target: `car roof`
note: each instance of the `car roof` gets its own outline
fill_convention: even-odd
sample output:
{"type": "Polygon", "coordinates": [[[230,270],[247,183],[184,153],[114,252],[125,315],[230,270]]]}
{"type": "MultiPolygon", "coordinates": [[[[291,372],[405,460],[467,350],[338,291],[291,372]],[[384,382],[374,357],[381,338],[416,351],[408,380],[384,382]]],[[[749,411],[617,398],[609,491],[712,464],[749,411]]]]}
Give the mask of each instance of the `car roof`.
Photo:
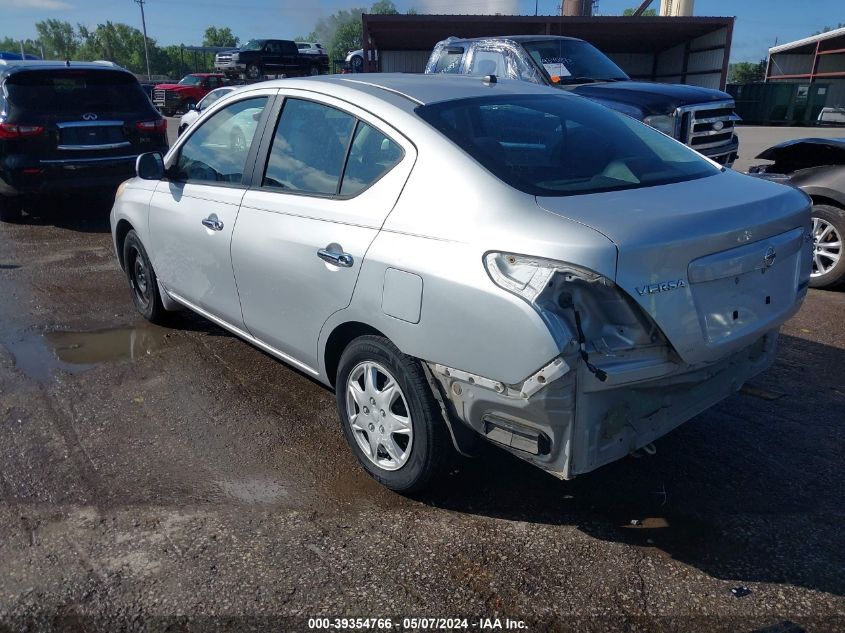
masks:
{"type": "Polygon", "coordinates": [[[512,35],[490,36],[471,38],[450,37],[447,41],[458,42],[473,42],[495,40],[509,40],[518,42],[548,40],[584,41],[579,38],[564,36],[539,34],[537,35],[512,35]]]}
{"type": "Polygon", "coordinates": [[[86,62],[82,62],[72,61],[66,62],[55,60],[0,60],[0,75],[7,76],[18,72],[36,70],[86,69],[120,71],[131,74],[129,71],[111,62],[104,61],[86,62]]]}
{"type": "Polygon", "coordinates": [[[273,80],[265,83],[277,87],[301,88],[313,90],[320,86],[329,95],[336,89],[350,89],[381,98],[387,93],[401,96],[419,105],[424,105],[463,98],[490,96],[494,94],[552,94],[560,96],[567,94],[559,89],[517,80],[499,79],[494,83],[486,82],[484,77],[467,75],[447,74],[364,73],[360,74],[318,76],[305,78],[273,80]]]}

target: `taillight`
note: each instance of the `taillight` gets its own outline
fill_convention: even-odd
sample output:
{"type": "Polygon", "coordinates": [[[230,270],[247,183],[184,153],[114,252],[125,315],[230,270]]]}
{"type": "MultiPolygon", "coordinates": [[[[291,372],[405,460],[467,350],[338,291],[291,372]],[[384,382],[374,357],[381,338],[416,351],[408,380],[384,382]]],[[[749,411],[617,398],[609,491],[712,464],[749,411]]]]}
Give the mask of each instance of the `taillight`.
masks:
{"type": "Polygon", "coordinates": [[[0,123],[0,139],[16,139],[36,136],[42,134],[44,131],[44,127],[40,126],[34,126],[20,125],[8,123],[0,123]]]}
{"type": "Polygon", "coordinates": [[[159,119],[152,121],[142,121],[136,123],[136,129],[145,132],[166,132],[167,126],[167,119],[159,119]]]}

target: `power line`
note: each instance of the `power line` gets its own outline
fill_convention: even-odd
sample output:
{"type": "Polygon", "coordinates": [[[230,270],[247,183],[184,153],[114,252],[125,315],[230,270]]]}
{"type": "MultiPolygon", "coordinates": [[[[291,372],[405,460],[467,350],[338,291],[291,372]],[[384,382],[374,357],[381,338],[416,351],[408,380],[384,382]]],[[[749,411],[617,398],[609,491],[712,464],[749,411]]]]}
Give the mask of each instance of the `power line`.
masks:
{"type": "Polygon", "coordinates": [[[146,25],[145,18],[144,5],[146,0],[132,0],[139,5],[141,10],[142,24],[144,43],[144,48],[147,72],[147,78],[149,82],[151,76],[149,56],[148,47],[146,25]]]}

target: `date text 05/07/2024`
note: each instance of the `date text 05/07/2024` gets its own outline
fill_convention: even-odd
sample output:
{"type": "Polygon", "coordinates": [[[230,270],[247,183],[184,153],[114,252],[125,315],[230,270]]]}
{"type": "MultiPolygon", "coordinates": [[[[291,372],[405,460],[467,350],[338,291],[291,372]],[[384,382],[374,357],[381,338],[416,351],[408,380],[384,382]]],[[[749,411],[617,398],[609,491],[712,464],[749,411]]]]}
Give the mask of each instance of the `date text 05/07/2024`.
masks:
{"type": "Polygon", "coordinates": [[[525,621],[508,618],[491,617],[485,618],[444,618],[408,617],[399,619],[387,618],[339,618],[321,617],[308,619],[308,628],[312,630],[367,630],[380,631],[395,630],[400,631],[439,630],[443,631],[462,630],[528,630],[525,621]]]}

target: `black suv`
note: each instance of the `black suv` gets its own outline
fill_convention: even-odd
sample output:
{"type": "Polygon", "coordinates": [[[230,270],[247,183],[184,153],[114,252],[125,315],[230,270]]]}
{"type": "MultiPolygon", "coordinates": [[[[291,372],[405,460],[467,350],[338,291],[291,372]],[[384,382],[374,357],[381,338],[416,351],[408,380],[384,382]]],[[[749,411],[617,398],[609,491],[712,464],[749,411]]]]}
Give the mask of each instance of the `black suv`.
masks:
{"type": "Polygon", "coordinates": [[[119,67],[105,63],[26,61],[0,61],[0,221],[15,221],[21,217],[21,210],[29,199],[54,193],[77,191],[114,192],[119,183],[134,175],[136,157],[147,151],[167,151],[166,121],[155,109],[134,75],[119,67]]]}

